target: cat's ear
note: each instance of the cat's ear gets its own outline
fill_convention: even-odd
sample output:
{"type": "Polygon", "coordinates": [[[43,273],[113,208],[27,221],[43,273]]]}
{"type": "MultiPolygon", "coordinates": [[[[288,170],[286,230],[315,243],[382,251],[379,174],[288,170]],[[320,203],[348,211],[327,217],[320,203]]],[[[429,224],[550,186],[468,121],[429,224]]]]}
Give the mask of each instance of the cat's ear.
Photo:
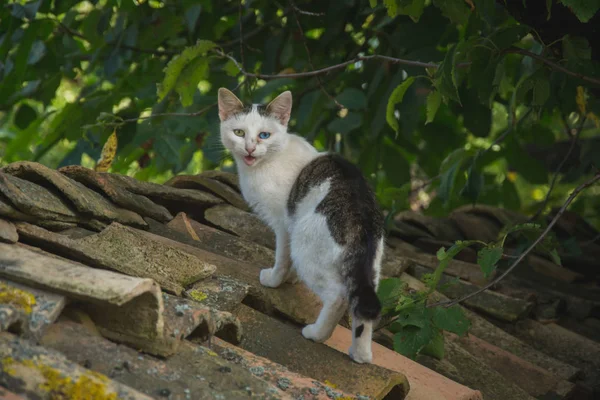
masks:
{"type": "Polygon", "coordinates": [[[266,109],[267,114],[274,117],[280,121],[282,125],[287,126],[290,118],[292,106],[292,95],[290,91],[286,91],[282,93],[269,103],[266,109]]]}
{"type": "Polygon", "coordinates": [[[218,91],[218,102],[219,116],[221,121],[225,121],[232,116],[242,111],[244,107],[243,103],[236,97],[234,93],[225,88],[220,88],[218,91]]]}

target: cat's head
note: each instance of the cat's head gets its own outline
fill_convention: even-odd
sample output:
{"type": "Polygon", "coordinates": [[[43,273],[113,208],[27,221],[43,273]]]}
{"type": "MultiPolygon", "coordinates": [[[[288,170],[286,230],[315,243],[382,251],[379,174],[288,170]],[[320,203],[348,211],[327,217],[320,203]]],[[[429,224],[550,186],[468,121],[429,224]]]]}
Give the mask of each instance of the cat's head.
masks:
{"type": "Polygon", "coordinates": [[[285,147],[289,138],[287,131],[292,105],[292,96],[290,91],[283,92],[266,106],[260,105],[245,106],[232,92],[224,88],[220,88],[218,92],[218,101],[219,115],[221,122],[220,129],[222,143],[233,155],[237,163],[242,163],[249,167],[254,167],[275,154],[285,147]]]}

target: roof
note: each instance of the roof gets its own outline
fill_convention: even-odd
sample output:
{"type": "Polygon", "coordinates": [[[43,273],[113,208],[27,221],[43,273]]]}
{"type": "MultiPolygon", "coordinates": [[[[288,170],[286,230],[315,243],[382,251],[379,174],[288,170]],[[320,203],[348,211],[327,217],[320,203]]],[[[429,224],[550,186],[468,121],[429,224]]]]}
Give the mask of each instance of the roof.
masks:
{"type": "MultiPolygon", "coordinates": [[[[300,325],[315,321],[321,302],[302,284],[285,284],[279,289],[264,288],[258,281],[259,270],[274,263],[274,234],[251,213],[240,194],[236,175],[213,170],[194,176],[178,176],[163,185],[141,182],[125,176],[97,172],[74,165],[56,171],[37,163],[19,162],[0,169],[0,383],[6,390],[0,398],[147,399],[329,398],[382,399],[584,399],[600,389],[600,291],[597,286],[599,246],[591,240],[598,234],[574,214],[567,213],[557,224],[556,234],[574,236],[583,251],[578,256],[564,254],[562,267],[536,253],[496,288],[464,303],[473,328],[465,339],[446,334],[446,357],[441,361],[420,355],[416,363],[391,350],[390,333],[383,328],[375,336],[373,365],[358,365],[346,355],[352,338],[345,318],[325,344],[314,343],[301,337],[300,325]]],[[[494,239],[504,225],[525,218],[515,213],[484,206],[461,208],[445,218],[431,218],[412,212],[400,213],[388,238],[383,275],[401,277],[413,290],[423,286],[418,278],[436,266],[435,250],[458,239],[494,239]]],[[[438,298],[456,297],[484,283],[473,253],[466,252],[450,263],[445,279],[460,278],[459,283],[443,289],[438,298]]]]}

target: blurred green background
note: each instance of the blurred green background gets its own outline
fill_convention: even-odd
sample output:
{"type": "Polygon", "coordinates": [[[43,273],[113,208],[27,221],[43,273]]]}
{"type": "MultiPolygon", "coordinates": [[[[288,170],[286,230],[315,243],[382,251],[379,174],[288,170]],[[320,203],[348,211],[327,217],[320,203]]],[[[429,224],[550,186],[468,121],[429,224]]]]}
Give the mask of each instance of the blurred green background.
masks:
{"type": "MultiPolygon", "coordinates": [[[[392,213],[411,208],[433,215],[444,215],[460,204],[483,203],[534,214],[562,204],[571,190],[600,168],[600,31],[600,0],[579,1],[407,0],[272,1],[144,0],[51,0],[23,1],[7,0],[0,7],[0,166],[19,160],[34,160],[54,168],[78,163],[94,169],[109,136],[115,132],[119,146],[109,171],[160,183],[178,174],[233,166],[219,142],[216,97],[218,87],[228,87],[246,102],[266,102],[287,88],[295,95],[290,129],[308,138],[318,149],[336,151],[358,164],[375,186],[380,203],[392,213]],[[285,76],[353,61],[344,67],[307,77],[285,76]],[[427,68],[404,62],[412,60],[432,64],[427,68]],[[373,55],[389,56],[395,59],[359,59],[373,55]],[[271,75],[260,79],[251,74],[271,75]]],[[[600,228],[600,189],[594,186],[576,199],[571,208],[600,228]]]]}

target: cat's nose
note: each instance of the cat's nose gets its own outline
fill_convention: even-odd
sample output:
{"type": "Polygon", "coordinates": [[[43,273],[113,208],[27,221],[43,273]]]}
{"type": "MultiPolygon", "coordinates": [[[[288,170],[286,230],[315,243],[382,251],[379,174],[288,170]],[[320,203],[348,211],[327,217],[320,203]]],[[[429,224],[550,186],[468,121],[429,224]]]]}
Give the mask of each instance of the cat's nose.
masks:
{"type": "Polygon", "coordinates": [[[253,148],[246,147],[246,149],[249,155],[250,155],[255,151],[256,147],[251,147],[253,148]]]}

